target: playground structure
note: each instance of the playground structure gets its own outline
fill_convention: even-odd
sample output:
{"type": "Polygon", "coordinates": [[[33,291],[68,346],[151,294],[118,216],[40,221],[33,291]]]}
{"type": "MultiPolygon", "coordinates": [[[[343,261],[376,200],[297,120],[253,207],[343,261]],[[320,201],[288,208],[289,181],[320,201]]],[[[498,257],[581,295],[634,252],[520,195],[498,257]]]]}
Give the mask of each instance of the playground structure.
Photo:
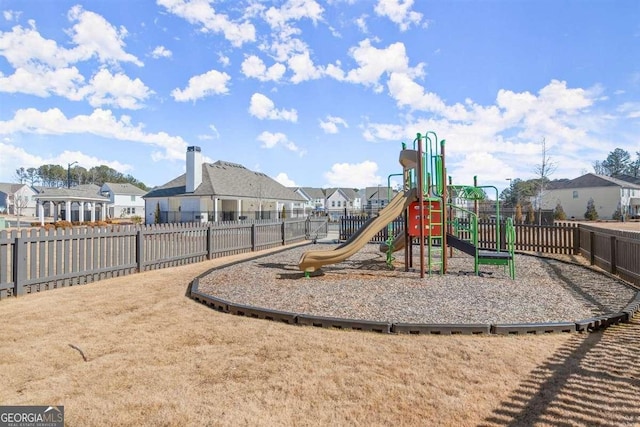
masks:
{"type": "Polygon", "coordinates": [[[474,257],[474,273],[479,274],[479,265],[502,265],[508,268],[510,277],[515,278],[514,248],[515,244],[515,233],[512,221],[509,217],[505,223],[504,243],[501,239],[498,189],[491,186],[467,186],[453,185],[450,178],[448,186],[445,162],[445,139],[439,142],[440,148],[438,152],[438,139],[435,132],[429,131],[425,135],[417,134],[412,149],[407,149],[403,142],[398,161],[402,167],[403,189],[375,216],[369,219],[357,232],[341,245],[332,250],[308,251],[301,256],[298,266],[307,275],[325,265],[333,264],[346,260],[370,241],[373,236],[399,216],[403,215],[405,227],[379,248],[387,254],[387,265],[392,269],[393,253],[405,248],[405,271],[412,267],[414,243],[419,244],[420,277],[424,278],[427,271],[431,274],[436,271],[444,275],[447,271],[447,260],[455,249],[474,257]],[[480,248],[478,237],[478,201],[485,199],[485,189],[494,189],[496,196],[496,249],[480,248]],[[474,201],[474,210],[456,205],[459,200],[474,201]]]}

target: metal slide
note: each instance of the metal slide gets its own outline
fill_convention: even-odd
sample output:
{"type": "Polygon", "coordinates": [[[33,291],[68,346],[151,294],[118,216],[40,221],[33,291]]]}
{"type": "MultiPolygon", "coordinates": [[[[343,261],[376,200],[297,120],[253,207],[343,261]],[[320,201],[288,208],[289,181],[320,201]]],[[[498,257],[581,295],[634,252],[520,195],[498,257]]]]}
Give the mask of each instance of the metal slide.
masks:
{"type": "Polygon", "coordinates": [[[322,250],[305,252],[301,257],[299,263],[300,270],[307,272],[313,272],[325,265],[334,264],[349,258],[370,241],[372,237],[396,218],[407,208],[409,204],[417,199],[417,193],[416,189],[412,189],[404,193],[400,193],[393,198],[385,208],[381,210],[373,220],[365,224],[363,227],[341,246],[332,250],[322,250]]]}

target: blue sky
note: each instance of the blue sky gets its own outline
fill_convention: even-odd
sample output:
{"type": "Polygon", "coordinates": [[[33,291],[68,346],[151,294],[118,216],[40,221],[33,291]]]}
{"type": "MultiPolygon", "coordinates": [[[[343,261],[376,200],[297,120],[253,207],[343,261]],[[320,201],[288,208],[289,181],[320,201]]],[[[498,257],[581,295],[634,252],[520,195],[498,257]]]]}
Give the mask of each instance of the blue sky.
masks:
{"type": "Polygon", "coordinates": [[[573,178],[593,170],[592,164],[619,146],[634,155],[640,148],[640,11],[639,1],[524,1],[299,0],[277,1],[95,0],[91,1],[0,0],[0,182],[13,182],[15,168],[75,162],[86,168],[104,164],[153,186],[163,184],[184,172],[186,146],[199,145],[207,161],[230,160],[271,176],[287,186],[360,187],[386,184],[388,175],[401,172],[397,157],[403,141],[411,143],[417,132],[433,131],[446,142],[448,171],[456,184],[470,184],[475,174],[481,184],[507,187],[507,178],[532,179],[541,160],[541,140],[545,138],[549,157],[558,167],[550,178],[573,178]]]}

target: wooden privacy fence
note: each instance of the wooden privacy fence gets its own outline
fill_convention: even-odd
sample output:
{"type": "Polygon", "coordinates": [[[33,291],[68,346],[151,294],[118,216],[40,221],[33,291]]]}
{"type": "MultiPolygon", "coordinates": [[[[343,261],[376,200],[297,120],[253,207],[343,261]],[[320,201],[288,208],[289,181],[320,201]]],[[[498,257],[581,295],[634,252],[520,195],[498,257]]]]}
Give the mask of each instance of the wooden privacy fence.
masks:
{"type": "MultiPolygon", "coordinates": [[[[560,225],[537,225],[515,224],[516,238],[516,250],[561,254],[576,254],[580,251],[576,245],[578,224],[569,223],[560,225]]],[[[496,230],[499,223],[489,220],[479,220],[478,225],[478,238],[480,247],[490,249],[496,249],[496,230]]],[[[355,217],[346,217],[342,219],[340,231],[340,238],[344,240],[348,239],[367,222],[369,218],[353,216],[355,217]]],[[[391,234],[386,227],[381,230],[371,239],[372,244],[386,241],[390,234],[394,236],[403,230],[404,224],[402,216],[391,222],[391,234]]],[[[504,220],[500,224],[500,238],[502,249],[504,249],[505,236],[504,232],[505,228],[504,220]]],[[[457,219],[458,226],[468,227],[468,219],[457,219]]]]}
{"type": "Polygon", "coordinates": [[[579,230],[579,251],[585,258],[589,259],[591,265],[595,265],[632,283],[640,286],[640,232],[635,232],[612,230],[606,230],[601,228],[584,225],[580,225],[579,230]]]}
{"type": "Polygon", "coordinates": [[[146,226],[118,226],[48,230],[34,228],[20,231],[0,231],[0,299],[53,288],[83,284],[107,278],[155,269],[197,262],[224,256],[266,249],[302,241],[306,238],[310,224],[306,219],[258,223],[161,224],[146,226]]]}

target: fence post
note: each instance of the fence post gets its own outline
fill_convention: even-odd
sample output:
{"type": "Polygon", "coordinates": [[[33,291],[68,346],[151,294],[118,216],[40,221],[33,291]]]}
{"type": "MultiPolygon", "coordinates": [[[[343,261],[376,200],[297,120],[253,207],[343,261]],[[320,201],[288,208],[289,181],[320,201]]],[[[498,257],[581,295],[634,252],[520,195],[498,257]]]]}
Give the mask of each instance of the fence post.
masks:
{"type": "Polygon", "coordinates": [[[256,251],[256,224],[252,224],[251,227],[251,249],[252,251],[256,251]]]}
{"type": "Polygon", "coordinates": [[[286,234],[285,225],[286,223],[283,219],[281,226],[282,246],[286,245],[286,234]]]}
{"type": "Polygon", "coordinates": [[[142,229],[141,227],[136,234],[136,260],[138,272],[143,272],[144,264],[144,239],[142,229]]]}
{"type": "Polygon", "coordinates": [[[574,226],[573,231],[573,247],[574,255],[576,255],[580,254],[580,249],[581,245],[580,238],[580,226],[578,225],[579,226],[574,226]]]}
{"type": "Polygon", "coordinates": [[[591,231],[589,232],[590,238],[590,250],[589,248],[590,254],[590,265],[594,265],[595,263],[595,232],[591,231]]]}
{"type": "Polygon", "coordinates": [[[615,274],[617,274],[617,270],[616,251],[616,243],[617,243],[615,235],[610,236],[611,252],[611,258],[610,262],[611,266],[611,270],[610,273],[615,274]]]}
{"type": "Polygon", "coordinates": [[[14,292],[14,296],[19,296],[24,295],[24,288],[23,284],[26,279],[27,258],[26,243],[20,237],[16,237],[14,244],[13,270],[14,292]]]}
{"type": "Polygon", "coordinates": [[[211,222],[208,225],[206,235],[206,241],[207,259],[209,260],[213,259],[212,248],[212,244],[213,232],[212,228],[213,226],[211,222]]]}

